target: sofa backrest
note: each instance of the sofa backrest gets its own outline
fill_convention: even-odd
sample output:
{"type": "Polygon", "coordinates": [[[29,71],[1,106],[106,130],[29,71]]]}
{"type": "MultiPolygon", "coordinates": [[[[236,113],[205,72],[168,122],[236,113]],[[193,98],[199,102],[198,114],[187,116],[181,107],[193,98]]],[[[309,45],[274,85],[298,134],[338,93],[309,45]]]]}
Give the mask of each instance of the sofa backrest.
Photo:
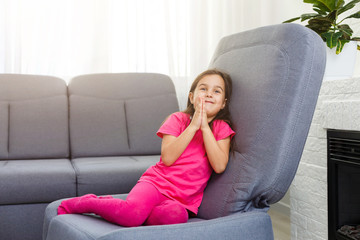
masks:
{"type": "Polygon", "coordinates": [[[313,31],[298,24],[281,24],[256,29],[236,34],[223,38],[219,44],[211,62],[210,66],[222,69],[229,73],[233,80],[233,95],[231,100],[230,107],[236,133],[234,154],[230,158],[226,171],[220,175],[213,175],[205,191],[203,201],[199,211],[199,216],[205,218],[214,218],[241,211],[246,211],[256,208],[264,208],[280,200],[285,194],[295,175],[307,136],[316,104],[324,72],[326,60],[325,45],[320,37],[313,31]]]}
{"type": "Polygon", "coordinates": [[[48,76],[42,76],[19,74],[0,74],[0,160],[15,159],[64,158],[69,156],[68,106],[67,89],[65,82],[61,79],[48,76]]]}
{"type": "Polygon", "coordinates": [[[162,123],[168,115],[179,110],[174,86],[170,78],[166,75],[149,73],[109,73],[107,74],[96,74],[84,75],[73,78],[70,82],[68,87],[69,91],[70,115],[70,134],[71,154],[73,158],[82,157],[155,154],[160,154],[161,146],[161,139],[156,136],[156,132],[162,123]]]}

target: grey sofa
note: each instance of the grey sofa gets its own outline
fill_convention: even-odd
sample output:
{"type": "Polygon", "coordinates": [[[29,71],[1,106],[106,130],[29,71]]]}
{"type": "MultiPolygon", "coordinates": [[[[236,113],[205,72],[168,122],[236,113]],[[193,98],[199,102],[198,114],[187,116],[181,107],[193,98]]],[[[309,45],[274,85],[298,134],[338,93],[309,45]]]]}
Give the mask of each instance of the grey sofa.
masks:
{"type": "MultiPolygon", "coordinates": [[[[309,29],[297,24],[283,24],[259,28],[225,37],[221,40],[209,66],[222,69],[228,72],[233,80],[233,95],[230,108],[235,125],[236,143],[234,154],[230,156],[228,167],[222,175],[213,174],[205,191],[203,200],[197,217],[184,224],[157,226],[145,226],[134,228],[126,228],[109,223],[95,216],[73,214],[57,216],[56,210],[61,200],[51,203],[46,210],[43,240],[77,239],[86,240],[92,239],[103,240],[128,239],[252,239],[273,239],[273,234],[271,220],[267,212],[270,205],[280,200],[286,192],[295,174],[307,136],[315,107],[324,72],[326,59],[325,46],[320,37],[309,29]]],[[[126,195],[116,195],[117,197],[125,199],[126,195]]]]}
{"type": "Polygon", "coordinates": [[[155,134],[164,118],[173,112],[179,111],[174,86],[169,77],[159,74],[140,73],[96,74],[73,77],[68,87],[63,80],[55,77],[12,74],[0,74],[0,240],[38,240],[42,238],[42,230],[45,208],[49,203],[58,199],[72,197],[88,193],[105,194],[127,193],[135,184],[144,171],[159,160],[161,141],[155,134]]]}

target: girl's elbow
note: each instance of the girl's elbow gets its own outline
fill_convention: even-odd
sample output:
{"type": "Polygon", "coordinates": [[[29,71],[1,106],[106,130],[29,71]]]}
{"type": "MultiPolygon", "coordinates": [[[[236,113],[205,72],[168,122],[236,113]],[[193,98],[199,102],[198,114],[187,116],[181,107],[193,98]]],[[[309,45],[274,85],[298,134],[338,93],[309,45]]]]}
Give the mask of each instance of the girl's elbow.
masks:
{"type": "Polygon", "coordinates": [[[224,161],[224,162],[217,164],[213,169],[215,173],[220,174],[224,172],[226,170],[228,161],[224,161]]]}
{"type": "Polygon", "coordinates": [[[174,161],[168,157],[167,156],[163,156],[162,154],[161,159],[161,160],[165,166],[170,167],[172,165],[174,161]]]}
{"type": "Polygon", "coordinates": [[[165,160],[161,161],[163,162],[165,166],[169,167],[173,164],[167,161],[163,161],[165,160]]]}
{"type": "Polygon", "coordinates": [[[226,165],[225,167],[221,166],[222,167],[218,167],[214,169],[215,173],[220,174],[224,172],[226,168],[226,165]]]}

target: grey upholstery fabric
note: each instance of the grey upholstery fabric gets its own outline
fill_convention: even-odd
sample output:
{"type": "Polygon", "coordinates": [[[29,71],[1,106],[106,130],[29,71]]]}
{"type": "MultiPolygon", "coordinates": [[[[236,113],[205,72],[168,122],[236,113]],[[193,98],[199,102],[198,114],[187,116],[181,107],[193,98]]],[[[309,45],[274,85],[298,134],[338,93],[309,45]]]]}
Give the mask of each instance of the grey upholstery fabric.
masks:
{"type": "Polygon", "coordinates": [[[73,160],[73,164],[76,171],[77,179],[77,193],[79,196],[90,193],[98,195],[104,195],[122,193],[128,193],[137,182],[141,175],[145,172],[147,168],[159,161],[160,157],[159,155],[155,155],[151,156],[134,156],[112,157],[78,158],[73,160]]]}
{"type": "Polygon", "coordinates": [[[151,240],[166,239],[180,239],[185,240],[204,239],[248,240],[269,240],[273,239],[273,234],[271,224],[270,216],[263,212],[258,212],[254,211],[247,213],[234,215],[211,220],[204,220],[180,224],[161,226],[150,226],[131,228],[124,228],[107,223],[101,219],[79,215],[63,215],[56,218],[50,223],[49,230],[48,239],[57,240],[69,239],[86,240],[91,239],[108,240],[129,239],[127,240],[140,239],[147,239],[151,240]]]}
{"type": "Polygon", "coordinates": [[[42,233],[42,228],[41,227],[43,223],[44,215],[45,210],[48,205],[47,203],[41,203],[37,204],[26,204],[4,205],[0,205],[0,240],[40,240],[42,233]]]}
{"type": "Polygon", "coordinates": [[[43,159],[41,160],[22,160],[0,161],[0,204],[17,204],[50,202],[60,198],[76,196],[76,181],[75,172],[69,159],[43,159]]]}
{"type": "Polygon", "coordinates": [[[20,159],[43,158],[65,158],[69,156],[68,104],[67,97],[67,90],[65,82],[61,79],[48,76],[25,75],[17,74],[0,74],[0,155],[0,159],[20,159]]]}
{"type": "Polygon", "coordinates": [[[175,91],[173,83],[167,76],[159,74],[141,73],[121,73],[117,74],[95,74],[79,76],[72,79],[69,85],[70,119],[71,152],[73,158],[84,157],[159,154],[160,152],[161,139],[155,134],[164,119],[173,112],[178,111],[178,105],[175,91]]]}
{"type": "Polygon", "coordinates": [[[235,125],[236,136],[235,137],[236,145],[234,153],[231,157],[226,171],[221,175],[213,175],[205,191],[204,198],[198,216],[208,219],[224,216],[237,212],[266,207],[280,200],[286,192],[296,172],[311,122],[324,72],[326,57],[324,43],[318,35],[309,29],[297,24],[283,24],[261,28],[226,37],[220,42],[212,60],[210,66],[222,69],[229,73],[233,80],[233,95],[230,109],[235,125]]]}
{"type": "Polygon", "coordinates": [[[67,87],[64,80],[55,77],[20,74],[0,74],[0,224],[0,239],[39,239],[42,234],[41,230],[46,204],[60,198],[76,196],[76,181],[75,172],[69,159],[69,135],[67,87]]]}
{"type": "Polygon", "coordinates": [[[8,130],[9,110],[9,106],[8,102],[6,102],[0,101],[0,158],[5,157],[8,155],[8,137],[9,135],[8,130]]]}
{"type": "MultiPolygon", "coordinates": [[[[109,223],[94,215],[76,215],[76,214],[56,216],[56,212],[61,200],[50,203],[46,210],[43,231],[43,240],[77,239],[77,240],[100,239],[98,240],[127,239],[131,240],[136,239],[206,239],[249,240],[247,239],[258,240],[269,240],[273,239],[273,234],[270,216],[264,212],[258,211],[254,211],[247,213],[239,213],[226,217],[209,220],[205,220],[197,218],[192,218],[185,224],[181,224],[161,226],[150,226],[130,228],[126,228],[109,223]]],[[[125,199],[126,194],[113,196],[118,198],[125,199]]]]}

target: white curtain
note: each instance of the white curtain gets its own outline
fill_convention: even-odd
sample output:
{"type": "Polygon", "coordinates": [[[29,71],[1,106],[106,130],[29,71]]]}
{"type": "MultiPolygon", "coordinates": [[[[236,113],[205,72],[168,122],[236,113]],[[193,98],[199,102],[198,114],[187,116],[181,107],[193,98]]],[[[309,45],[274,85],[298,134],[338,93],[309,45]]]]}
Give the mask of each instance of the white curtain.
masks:
{"type": "Polygon", "coordinates": [[[219,40],[226,35],[266,25],[279,23],[312,9],[300,0],[149,0],[0,0],[0,73],[16,73],[54,75],[68,80],[75,75],[102,72],[155,72],[170,75],[175,84],[181,108],[185,107],[188,88],[195,76],[206,69],[219,40]]]}

